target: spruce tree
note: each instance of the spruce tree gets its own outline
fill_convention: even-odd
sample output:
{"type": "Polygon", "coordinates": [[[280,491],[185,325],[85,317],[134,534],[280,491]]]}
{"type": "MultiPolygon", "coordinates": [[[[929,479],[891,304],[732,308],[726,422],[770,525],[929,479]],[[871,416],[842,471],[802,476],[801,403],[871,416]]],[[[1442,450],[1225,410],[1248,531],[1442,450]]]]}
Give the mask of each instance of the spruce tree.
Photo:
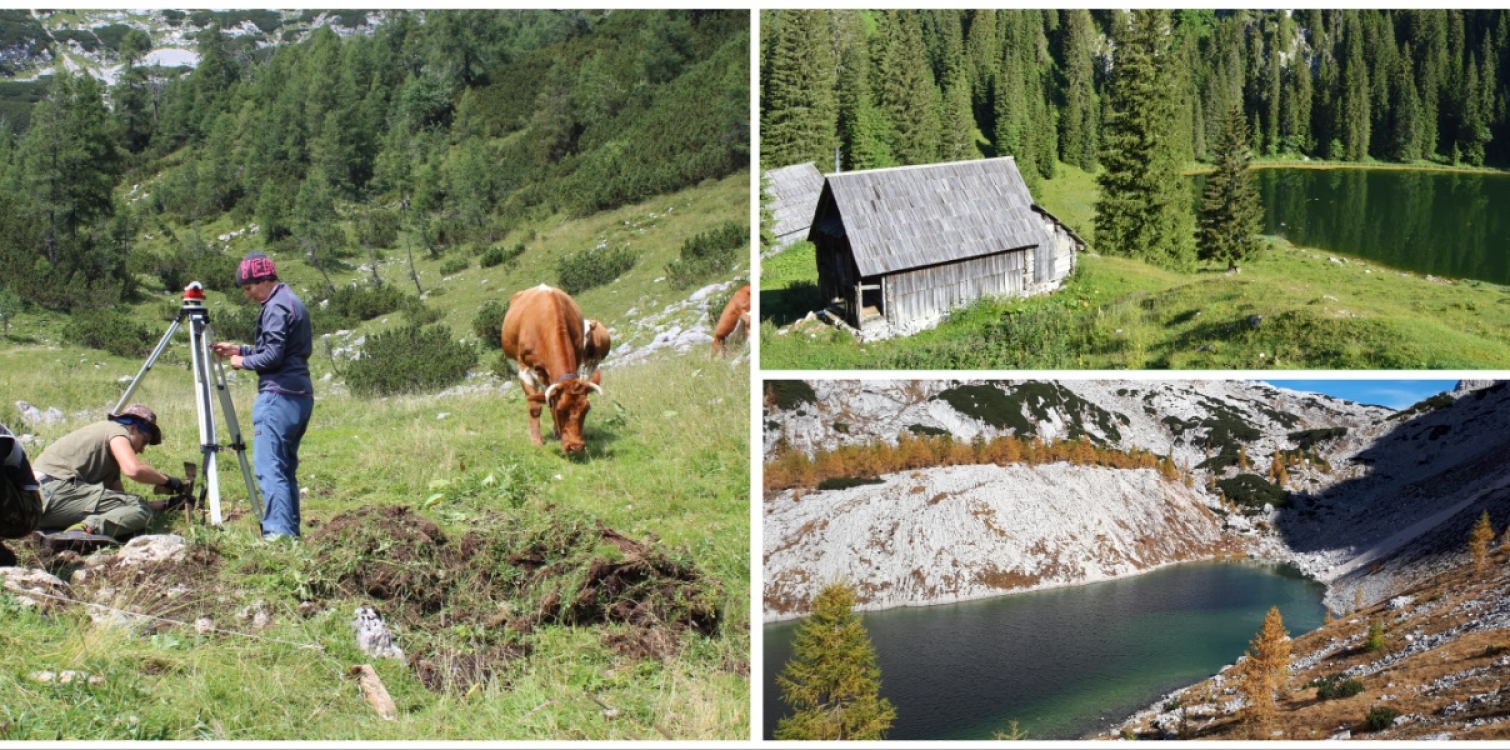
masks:
{"type": "Polygon", "coordinates": [[[1167,11],[1140,9],[1132,12],[1130,26],[1121,30],[1108,93],[1111,114],[1104,126],[1104,138],[1100,161],[1105,169],[1098,179],[1102,191],[1096,206],[1096,243],[1101,252],[1143,259],[1161,266],[1180,269],[1189,267],[1194,257],[1193,219],[1185,179],[1180,175],[1174,131],[1174,92],[1165,68],[1169,57],[1170,32],[1167,11]]]}
{"type": "Polygon", "coordinates": [[[1311,124],[1313,96],[1310,62],[1302,50],[1299,59],[1294,60],[1284,70],[1281,97],[1280,151],[1301,154],[1311,153],[1314,147],[1311,124]]]}
{"type": "Polygon", "coordinates": [[[850,586],[835,583],[825,586],[814,599],[810,616],[800,625],[795,636],[792,657],[776,680],[782,700],[796,711],[793,715],[780,720],[774,734],[776,740],[881,740],[895,719],[895,709],[888,700],[879,696],[880,674],[875,661],[875,653],[861,620],[852,612],[856,597],[850,586]]]}
{"type": "Polygon", "coordinates": [[[1408,45],[1407,53],[1398,56],[1392,83],[1391,115],[1392,119],[1388,153],[1390,159],[1402,162],[1410,162],[1422,158],[1422,114],[1408,45]]]}
{"type": "Polygon", "coordinates": [[[1061,118],[1060,153],[1062,161],[1088,171],[1095,170],[1098,147],[1098,107],[1094,90],[1093,47],[1093,23],[1089,10],[1062,10],[1063,18],[1062,28],[1063,40],[1061,46],[1065,76],[1064,107],[1061,118]]]}
{"type": "Polygon", "coordinates": [[[1346,55],[1342,78],[1340,102],[1340,137],[1343,149],[1342,158],[1351,161],[1361,161],[1368,157],[1371,133],[1370,90],[1361,20],[1354,14],[1349,14],[1344,34],[1346,55]]]}
{"type": "MultiPolygon", "coordinates": [[[[859,170],[894,166],[896,161],[887,138],[890,131],[889,122],[876,104],[871,84],[871,57],[861,18],[857,15],[840,15],[837,21],[845,26],[839,30],[842,44],[838,89],[838,129],[843,169],[859,170]]],[[[829,168],[820,164],[820,170],[829,168]]]]}
{"type": "Polygon", "coordinates": [[[763,102],[761,117],[761,153],[765,166],[772,168],[812,161],[825,170],[831,167],[837,136],[838,103],[835,92],[837,67],[831,43],[828,11],[791,9],[777,11],[775,39],[768,67],[763,76],[763,102]]]}
{"type": "Polygon", "coordinates": [[[880,103],[892,126],[890,139],[895,157],[903,165],[924,164],[936,161],[939,153],[940,132],[939,111],[940,94],[931,74],[926,55],[918,14],[911,10],[885,11],[887,40],[883,62],[878,71],[882,85],[880,103]]]}
{"type": "Polygon", "coordinates": [[[1262,247],[1258,237],[1263,211],[1258,191],[1249,167],[1251,156],[1247,140],[1247,125],[1241,109],[1233,106],[1225,119],[1223,134],[1215,152],[1216,169],[1207,180],[1198,219],[1199,259],[1212,262],[1225,262],[1229,271],[1238,269],[1239,263],[1255,258],[1262,247]]]}

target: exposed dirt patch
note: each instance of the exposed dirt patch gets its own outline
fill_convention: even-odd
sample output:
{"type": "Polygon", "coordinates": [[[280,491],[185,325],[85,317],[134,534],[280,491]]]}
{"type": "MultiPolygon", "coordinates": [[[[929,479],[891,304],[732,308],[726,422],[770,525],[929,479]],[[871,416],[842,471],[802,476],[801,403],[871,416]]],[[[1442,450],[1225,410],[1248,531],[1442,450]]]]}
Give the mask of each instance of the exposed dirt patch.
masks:
{"type": "Polygon", "coordinates": [[[71,551],[54,554],[40,545],[19,548],[24,561],[66,579],[83,569],[70,594],[79,600],[176,621],[151,624],[157,630],[187,627],[203,616],[217,623],[230,623],[254,601],[261,612],[297,611],[304,618],[355,602],[373,605],[392,627],[416,677],[431,690],[465,690],[477,683],[508,680],[511,666],[531,653],[537,629],[552,625],[601,628],[604,647],[628,659],[661,659],[676,655],[688,635],[713,635],[720,627],[721,584],[658,547],[654,539],[636,540],[583,515],[550,507],[507,511],[473,519],[468,532],[457,541],[410,508],[366,506],[314,525],[300,547],[249,556],[241,566],[230,571],[214,542],[191,541],[180,559],[128,565],[110,556],[93,566],[71,551]]]}
{"type": "Polygon", "coordinates": [[[361,507],[335,517],[309,534],[307,543],[316,549],[315,566],[325,581],[334,581],[328,594],[358,598],[368,597],[388,603],[389,613],[401,613],[409,620],[439,611],[448,599],[444,576],[446,565],[439,558],[448,540],[436,525],[403,506],[361,507]]]}
{"type": "Polygon", "coordinates": [[[632,539],[591,519],[550,508],[482,519],[459,541],[450,540],[435,525],[405,507],[365,507],[332,518],[308,539],[317,549],[314,572],[332,596],[376,599],[406,638],[412,670],[431,690],[464,689],[475,683],[504,677],[510,664],[531,652],[530,636],[540,625],[613,626],[603,637],[606,647],[634,660],[674,656],[685,633],[712,635],[719,626],[720,585],[646,541],[632,539]]]}

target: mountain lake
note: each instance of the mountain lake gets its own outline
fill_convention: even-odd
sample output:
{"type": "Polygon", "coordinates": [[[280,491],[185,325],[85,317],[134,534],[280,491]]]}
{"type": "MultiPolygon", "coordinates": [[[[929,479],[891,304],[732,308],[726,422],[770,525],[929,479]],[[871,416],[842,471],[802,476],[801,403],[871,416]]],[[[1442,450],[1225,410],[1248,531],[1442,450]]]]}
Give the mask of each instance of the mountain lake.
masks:
{"type": "MultiPolygon", "coordinates": [[[[1241,656],[1259,629],[1270,606],[1278,606],[1292,638],[1322,625],[1324,587],[1288,567],[1241,562],[1186,563],[1123,579],[953,604],[899,608],[861,614],[876,651],[883,696],[892,702],[898,713],[887,740],[989,740],[1013,723],[1032,740],[1077,739],[1109,727],[1174,690],[1206,678],[1241,656]]],[[[775,677],[791,655],[791,642],[800,619],[764,626],[764,737],[771,739],[778,720],[790,712],[780,699],[775,677]]]]}
{"type": "MultiPolygon", "coordinates": [[[[1350,255],[1403,271],[1510,285],[1510,254],[1504,251],[1510,232],[1510,174],[1440,170],[1267,168],[1254,170],[1265,210],[1262,233],[1282,237],[1296,245],[1350,255]]],[[[1205,184],[1205,175],[1196,175],[1194,195],[1197,207],[1205,184]]]]}

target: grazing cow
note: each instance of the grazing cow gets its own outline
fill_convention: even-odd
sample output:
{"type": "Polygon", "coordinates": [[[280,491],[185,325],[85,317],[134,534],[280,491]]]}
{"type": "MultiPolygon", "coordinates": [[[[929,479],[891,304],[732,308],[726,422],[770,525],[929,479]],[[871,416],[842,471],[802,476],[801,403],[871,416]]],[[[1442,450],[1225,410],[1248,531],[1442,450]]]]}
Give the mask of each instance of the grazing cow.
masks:
{"type": "Polygon", "coordinates": [[[555,432],[567,454],[576,454],[584,451],[583,424],[590,407],[589,397],[592,392],[602,393],[596,372],[583,379],[584,349],[589,338],[584,318],[577,304],[564,291],[543,285],[513,294],[500,332],[504,354],[517,363],[520,378],[529,406],[529,435],[535,445],[543,445],[539,423],[542,406],[551,408],[555,432]]]}
{"type": "Polygon", "coordinates": [[[746,283],[731,297],[721,315],[714,332],[710,356],[721,356],[724,352],[726,339],[742,324],[748,336],[750,322],[751,292],[750,285],[746,283]]]}
{"type": "Polygon", "coordinates": [[[609,331],[599,322],[595,320],[587,320],[584,340],[583,361],[580,371],[590,373],[589,379],[596,384],[601,384],[601,373],[597,367],[611,350],[611,340],[609,331]]]}

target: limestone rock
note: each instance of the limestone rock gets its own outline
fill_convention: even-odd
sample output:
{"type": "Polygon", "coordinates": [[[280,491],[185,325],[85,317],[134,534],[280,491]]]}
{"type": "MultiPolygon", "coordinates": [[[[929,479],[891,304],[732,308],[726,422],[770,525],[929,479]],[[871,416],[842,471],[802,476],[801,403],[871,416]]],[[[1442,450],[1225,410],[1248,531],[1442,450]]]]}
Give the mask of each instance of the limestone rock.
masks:
{"type": "Polygon", "coordinates": [[[388,658],[401,660],[405,658],[403,652],[394,642],[392,633],[374,609],[368,606],[357,607],[351,624],[354,630],[358,648],[364,653],[375,658],[388,658]]]}
{"type": "Polygon", "coordinates": [[[17,600],[23,605],[31,607],[55,605],[62,603],[47,597],[54,596],[69,597],[71,588],[62,580],[43,571],[29,568],[7,567],[0,569],[0,586],[16,595],[17,600]]]}

